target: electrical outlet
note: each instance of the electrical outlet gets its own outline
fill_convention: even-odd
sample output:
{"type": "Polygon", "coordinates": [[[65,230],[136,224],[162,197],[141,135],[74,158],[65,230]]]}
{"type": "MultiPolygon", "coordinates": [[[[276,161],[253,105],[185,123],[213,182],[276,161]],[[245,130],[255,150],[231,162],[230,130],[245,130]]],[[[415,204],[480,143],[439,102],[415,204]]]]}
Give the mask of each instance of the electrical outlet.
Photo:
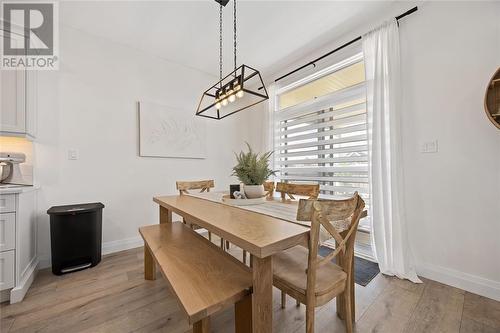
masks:
{"type": "Polygon", "coordinates": [[[78,150],[74,149],[69,149],[68,152],[68,160],[77,160],[78,158],[78,150]]]}
{"type": "Polygon", "coordinates": [[[420,152],[423,153],[437,153],[438,151],[438,141],[436,140],[432,141],[427,141],[422,143],[420,148],[420,152]]]}

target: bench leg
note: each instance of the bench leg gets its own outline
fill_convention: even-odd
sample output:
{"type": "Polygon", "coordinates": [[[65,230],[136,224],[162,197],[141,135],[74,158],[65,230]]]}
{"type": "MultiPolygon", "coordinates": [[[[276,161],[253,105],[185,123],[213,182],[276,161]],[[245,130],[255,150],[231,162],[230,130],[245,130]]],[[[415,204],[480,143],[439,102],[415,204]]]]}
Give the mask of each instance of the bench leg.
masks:
{"type": "Polygon", "coordinates": [[[155,280],[156,278],[156,265],[153,257],[147,245],[145,243],[144,248],[144,278],[147,280],[155,280]]]}
{"type": "Polygon", "coordinates": [[[235,304],[235,333],[252,333],[252,295],[250,294],[246,296],[246,297],[235,304]]]}
{"type": "Polygon", "coordinates": [[[206,317],[194,323],[193,326],[193,333],[209,333],[210,331],[210,317],[206,317]]]}

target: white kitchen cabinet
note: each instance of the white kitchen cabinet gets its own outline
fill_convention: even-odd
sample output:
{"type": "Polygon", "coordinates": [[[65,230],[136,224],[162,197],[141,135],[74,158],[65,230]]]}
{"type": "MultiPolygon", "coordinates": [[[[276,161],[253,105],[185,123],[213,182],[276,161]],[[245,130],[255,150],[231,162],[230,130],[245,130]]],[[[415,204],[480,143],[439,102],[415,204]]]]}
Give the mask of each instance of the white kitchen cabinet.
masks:
{"type": "Polygon", "coordinates": [[[15,212],[9,213],[0,214],[0,252],[11,250],[15,248],[15,220],[16,216],[15,212]]]}
{"type": "Polygon", "coordinates": [[[12,304],[21,301],[24,297],[34,278],[38,264],[37,251],[36,197],[37,189],[27,186],[14,190],[0,192],[0,200],[6,203],[5,207],[10,207],[5,209],[0,210],[0,295],[3,301],[9,299],[12,304]],[[14,202],[14,209],[12,212],[12,204],[14,202]]]}
{"type": "MultiPolygon", "coordinates": [[[[32,139],[36,136],[37,86],[37,72],[30,70],[10,70],[0,69],[0,135],[13,136],[20,136],[32,139]]],[[[11,34],[13,42],[19,44],[24,43],[22,36],[15,34],[11,34]]],[[[0,29],[0,37],[3,37],[4,32],[0,29]]]]}
{"type": "Polygon", "coordinates": [[[6,251],[0,253],[0,290],[11,288],[14,286],[15,282],[14,270],[11,269],[14,265],[15,258],[13,249],[12,251],[6,251]]]}

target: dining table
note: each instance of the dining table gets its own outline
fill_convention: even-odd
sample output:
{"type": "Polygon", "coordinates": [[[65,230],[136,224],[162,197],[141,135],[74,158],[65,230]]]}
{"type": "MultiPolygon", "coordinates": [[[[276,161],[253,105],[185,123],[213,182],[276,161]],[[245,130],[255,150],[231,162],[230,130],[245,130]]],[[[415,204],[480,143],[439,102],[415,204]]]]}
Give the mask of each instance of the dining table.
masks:
{"type": "MultiPolygon", "coordinates": [[[[294,220],[299,202],[294,200],[269,199],[261,205],[245,206],[239,206],[224,202],[222,198],[225,193],[217,192],[206,193],[162,196],[154,196],[153,201],[159,205],[159,223],[172,223],[173,212],[191,223],[197,225],[241,248],[251,254],[253,287],[252,304],[252,328],[253,332],[265,333],[272,332],[272,320],[273,308],[272,304],[273,268],[272,262],[273,255],[292,247],[299,245],[308,247],[310,222],[294,220]]],[[[337,300],[338,315],[343,318],[343,305],[343,297],[339,296],[337,300]]],[[[352,305],[354,311],[354,296],[352,305]]]]}

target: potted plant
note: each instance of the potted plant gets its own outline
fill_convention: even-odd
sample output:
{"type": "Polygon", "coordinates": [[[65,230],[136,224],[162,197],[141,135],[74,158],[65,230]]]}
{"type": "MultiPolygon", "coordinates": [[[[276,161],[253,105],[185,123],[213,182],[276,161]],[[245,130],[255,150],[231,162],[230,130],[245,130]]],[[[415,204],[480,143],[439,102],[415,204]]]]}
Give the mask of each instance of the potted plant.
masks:
{"type": "Polygon", "coordinates": [[[276,173],[269,168],[269,160],[273,152],[271,151],[266,153],[260,154],[254,152],[247,142],[248,152],[241,152],[238,154],[235,153],[237,164],[233,167],[233,171],[232,175],[235,176],[244,184],[243,189],[246,197],[250,199],[255,198],[263,197],[265,194],[263,183],[268,179],[268,177],[276,173]]]}

